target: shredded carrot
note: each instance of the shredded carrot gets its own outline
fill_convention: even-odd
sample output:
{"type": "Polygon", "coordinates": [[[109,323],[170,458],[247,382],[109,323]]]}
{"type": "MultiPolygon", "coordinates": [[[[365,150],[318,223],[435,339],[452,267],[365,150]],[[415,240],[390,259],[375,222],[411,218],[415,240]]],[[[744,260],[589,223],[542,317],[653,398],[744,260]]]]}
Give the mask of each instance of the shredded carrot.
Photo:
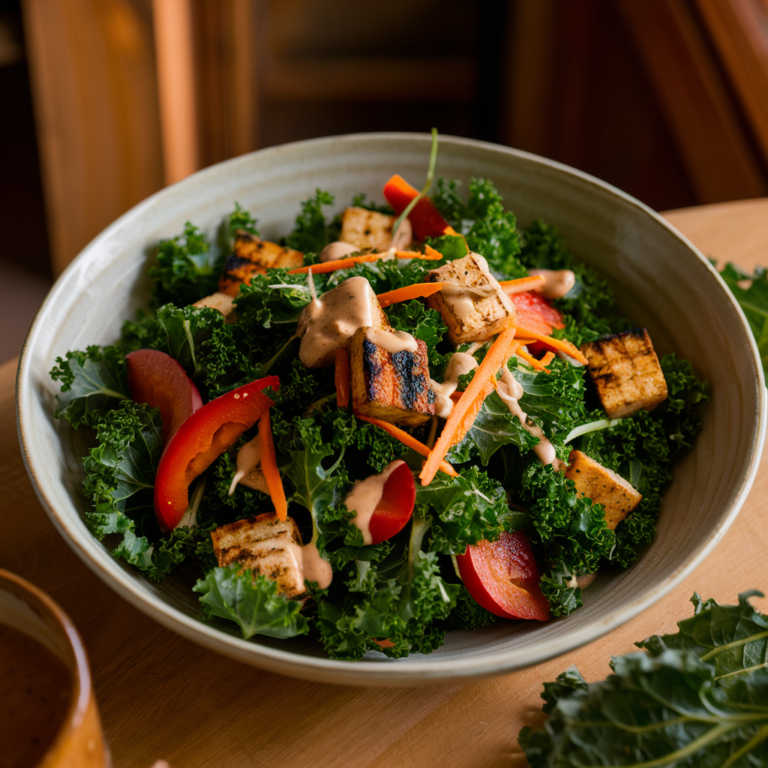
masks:
{"type": "Polygon", "coordinates": [[[275,508],[275,512],[279,520],[285,521],[287,517],[287,503],[282,482],[277,465],[275,451],[270,422],[269,410],[268,409],[259,421],[259,441],[261,452],[261,468],[264,474],[270,497],[275,508]]]}
{"type": "Polygon", "coordinates": [[[430,452],[420,476],[423,485],[429,485],[436,473],[440,463],[452,445],[455,437],[463,429],[465,434],[472,422],[464,418],[471,414],[473,422],[483,401],[495,385],[495,374],[506,362],[510,348],[514,344],[516,328],[512,327],[504,330],[494,341],[459,402],[455,404],[434,447],[430,452]]]}
{"type": "Polygon", "coordinates": [[[516,354],[531,365],[535,370],[544,371],[548,374],[552,372],[548,370],[543,362],[538,360],[523,349],[517,348],[516,354]]]}
{"type": "Polygon", "coordinates": [[[378,295],[377,297],[382,308],[386,307],[392,304],[419,298],[423,298],[431,295],[441,290],[444,284],[441,282],[434,282],[432,283],[417,283],[378,295]]]}
{"type": "MultiPolygon", "coordinates": [[[[297,268],[288,271],[288,274],[306,274],[311,269],[313,274],[322,274],[353,267],[357,264],[373,262],[383,259],[389,255],[389,251],[385,252],[366,254],[359,256],[354,256],[322,263],[304,266],[297,268]]],[[[401,251],[395,251],[395,257],[399,259],[410,259],[435,260],[442,257],[441,255],[437,257],[427,254],[423,254],[415,251],[401,251]]]]}
{"type": "Polygon", "coordinates": [[[442,254],[438,251],[427,244],[425,247],[425,257],[431,260],[440,260],[444,258],[442,254]]]}
{"type": "MultiPolygon", "coordinates": [[[[412,449],[423,456],[429,457],[430,451],[428,447],[414,438],[408,433],[392,424],[388,422],[356,412],[355,415],[358,419],[365,421],[381,428],[393,437],[397,439],[407,447],[412,449]]],[[[440,461],[438,467],[439,470],[452,477],[457,477],[458,473],[447,461],[440,461]]]]}
{"type": "Polygon", "coordinates": [[[338,408],[345,408],[348,406],[350,397],[350,360],[348,351],[345,349],[338,349],[335,354],[335,366],[334,377],[336,390],[337,404],[338,408]]]}
{"type": "Polygon", "coordinates": [[[540,361],[542,365],[547,366],[550,364],[555,357],[555,353],[549,350],[540,361]]]}
{"type": "Polygon", "coordinates": [[[522,278],[512,280],[500,281],[500,285],[505,292],[510,293],[524,292],[530,290],[535,290],[537,286],[544,282],[545,277],[538,275],[540,276],[529,276],[522,278]]]}
{"type": "Polygon", "coordinates": [[[589,364],[586,358],[571,342],[554,338],[534,331],[526,327],[516,326],[522,337],[531,338],[535,340],[540,341],[557,350],[561,350],[571,357],[585,365],[589,364]]]}
{"type": "Polygon", "coordinates": [[[527,346],[536,343],[536,339],[528,339],[521,337],[517,337],[516,335],[516,341],[518,341],[521,346],[527,346]]]}

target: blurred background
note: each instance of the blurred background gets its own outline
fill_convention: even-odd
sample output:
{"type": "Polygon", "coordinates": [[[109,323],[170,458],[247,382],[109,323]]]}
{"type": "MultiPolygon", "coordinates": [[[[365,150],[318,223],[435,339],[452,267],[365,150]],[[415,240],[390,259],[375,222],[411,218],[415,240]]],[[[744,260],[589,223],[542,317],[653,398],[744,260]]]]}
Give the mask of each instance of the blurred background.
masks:
{"type": "Polygon", "coordinates": [[[443,133],[492,141],[553,158],[606,180],[660,210],[768,195],[768,0],[390,0],[385,4],[345,0],[0,0],[0,326],[0,363],[18,354],[27,329],[52,280],[95,235],[141,199],[201,168],[256,149],[307,138],[360,131],[427,131],[434,125],[443,133]]]}

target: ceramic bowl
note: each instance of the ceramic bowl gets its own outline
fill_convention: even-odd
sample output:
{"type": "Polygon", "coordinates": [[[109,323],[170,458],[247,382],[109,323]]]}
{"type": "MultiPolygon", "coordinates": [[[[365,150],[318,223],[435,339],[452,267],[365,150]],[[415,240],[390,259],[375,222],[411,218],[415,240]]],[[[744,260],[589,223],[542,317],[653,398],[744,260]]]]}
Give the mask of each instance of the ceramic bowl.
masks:
{"type": "Polygon", "coordinates": [[[38,495],[61,534],[92,570],[128,601],[165,626],[198,643],[239,660],[285,674],[338,683],[404,685],[475,678],[533,665],[588,643],[643,611],[675,586],[703,560],[733,522],[756,473],[766,422],[763,375],[756,348],[742,314],[715,270],[687,240],[650,209],[621,191],[573,169],[515,150],[464,139],[441,137],[437,173],[467,183],[471,176],[492,178],[523,226],[538,218],[557,225],[574,254],[599,270],[615,288],[620,308],[635,324],[647,327],[660,354],[674,351],[688,359],[711,387],[712,399],[702,410],[704,426],[693,451],[676,466],[674,482],[665,496],[655,541],[632,567],[623,572],[600,576],[586,594],[584,607],[566,619],[548,622],[502,622],[478,632],[449,632],[445,646],[433,654],[392,661],[375,653],[358,663],[329,660],[320,648],[306,639],[247,641],[200,621],[197,597],[177,578],[156,585],[116,559],[86,530],[78,497],[83,439],[52,416],[57,388],[47,375],[58,355],[96,343],[110,343],[118,336],[122,321],[148,302],[147,256],[158,240],[178,234],[188,219],[212,233],[236,200],[254,214],[266,239],[290,232],[299,204],[320,187],[334,193],[339,211],[359,191],[381,201],[382,184],[396,171],[416,183],[425,176],[430,137],[416,134],[362,134],[307,141],[264,150],[206,169],[140,203],[97,237],[76,259],[57,282],[35,320],[22,355],[18,379],[18,412],[23,452],[38,495]]]}

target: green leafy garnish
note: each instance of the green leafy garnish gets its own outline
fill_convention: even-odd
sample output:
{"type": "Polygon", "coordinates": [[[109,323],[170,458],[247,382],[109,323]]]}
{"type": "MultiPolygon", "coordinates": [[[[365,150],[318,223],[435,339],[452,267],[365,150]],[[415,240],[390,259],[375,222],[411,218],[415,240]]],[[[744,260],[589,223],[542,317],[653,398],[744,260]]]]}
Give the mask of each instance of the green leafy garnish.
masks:
{"type": "Polygon", "coordinates": [[[581,768],[594,765],[630,768],[744,768],[768,764],[768,619],[749,604],[748,597],[762,593],[750,592],[740,595],[738,606],[720,606],[713,600],[703,601],[694,593],[695,617],[679,622],[679,633],[652,637],[638,645],[649,650],[612,658],[613,673],[604,680],[588,684],[573,667],[543,687],[544,711],[550,715],[544,729],[524,728],[518,738],[532,768],[581,768]]]}

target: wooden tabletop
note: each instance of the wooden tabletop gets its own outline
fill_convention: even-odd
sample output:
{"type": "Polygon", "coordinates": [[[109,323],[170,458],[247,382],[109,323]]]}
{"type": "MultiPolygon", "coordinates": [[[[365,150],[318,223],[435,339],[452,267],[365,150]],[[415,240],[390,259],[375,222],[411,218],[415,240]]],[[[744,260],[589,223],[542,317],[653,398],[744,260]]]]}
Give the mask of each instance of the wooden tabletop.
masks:
{"type": "MultiPolygon", "coordinates": [[[[0,433],[7,436],[0,446],[0,567],[13,571],[47,591],[75,621],[90,655],[95,691],[116,768],[148,768],[161,757],[174,768],[267,766],[459,766],[463,768],[526,765],[515,739],[522,725],[540,723],[541,684],[575,663],[589,681],[606,675],[610,656],[634,650],[633,642],[656,632],[673,631],[676,620],[691,614],[689,599],[693,592],[734,603],[739,592],[755,587],[768,591],[768,526],[761,520],[768,491],[768,458],[764,458],[755,485],[736,522],[712,555],[680,586],[639,617],[588,646],[534,668],[485,681],[415,689],[354,688],[298,681],[249,667],[207,651],[161,627],[117,596],[77,558],[58,534],[38,502],[24,468],[15,436],[14,383],[16,361],[0,367],[0,433]]],[[[708,255],[752,268],[755,263],[768,264],[768,199],[675,211],[667,217],[708,255]]]]}

